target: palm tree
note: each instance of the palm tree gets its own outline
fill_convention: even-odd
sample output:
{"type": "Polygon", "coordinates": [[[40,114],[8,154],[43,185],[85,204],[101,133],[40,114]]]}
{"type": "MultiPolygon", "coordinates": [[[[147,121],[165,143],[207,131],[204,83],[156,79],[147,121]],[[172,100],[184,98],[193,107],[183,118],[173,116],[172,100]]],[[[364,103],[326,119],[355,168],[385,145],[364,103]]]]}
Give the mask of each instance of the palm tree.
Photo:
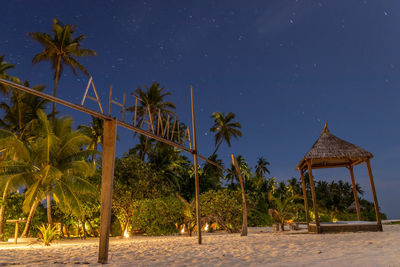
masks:
{"type": "MultiPolygon", "coordinates": [[[[98,149],[98,144],[102,145],[103,143],[103,128],[104,122],[102,119],[92,116],[92,121],[90,122],[90,126],[84,125],[82,125],[78,126],[78,130],[90,138],[90,142],[88,146],[87,145],[87,150],[97,151],[98,149]]],[[[92,157],[92,162],[95,163],[95,154],[93,154],[92,157]]]]}
{"type": "Polygon", "coordinates": [[[241,129],[241,124],[238,122],[231,122],[235,117],[235,113],[229,112],[225,117],[225,113],[218,112],[214,112],[211,116],[214,120],[214,124],[210,130],[210,131],[215,133],[215,144],[216,148],[212,155],[216,154],[216,153],[223,142],[227,143],[230,148],[231,144],[231,137],[237,138],[242,136],[242,132],[238,129],[241,129]]]}
{"type": "Polygon", "coordinates": [[[257,161],[257,163],[255,167],[255,170],[257,177],[262,178],[264,178],[264,174],[266,173],[270,174],[270,172],[267,166],[271,165],[270,164],[265,158],[261,157],[259,157],[257,161]]]}
{"type": "Polygon", "coordinates": [[[85,161],[86,157],[93,154],[94,150],[88,150],[82,151],[82,148],[90,143],[90,138],[78,131],[72,131],[72,119],[68,118],[57,119],[50,123],[44,112],[40,110],[38,113],[39,118],[37,128],[39,128],[38,137],[32,145],[33,148],[36,153],[36,165],[39,169],[35,185],[30,187],[27,192],[24,205],[30,206],[35,198],[39,196],[42,190],[46,195],[48,224],[52,224],[51,211],[51,196],[65,208],[69,207],[74,211],[80,212],[82,208],[80,201],[75,192],[86,192],[91,189],[95,189],[84,179],[91,175],[94,169],[92,165],[85,161]]]}
{"type": "Polygon", "coordinates": [[[190,202],[188,201],[178,194],[176,194],[176,195],[181,202],[182,204],[182,214],[184,218],[184,225],[188,232],[188,236],[192,236],[192,232],[196,225],[196,221],[195,206],[196,202],[194,197],[190,202]]]}
{"type": "MultiPolygon", "coordinates": [[[[3,233],[4,219],[6,208],[6,203],[9,193],[25,183],[27,180],[25,175],[18,174],[14,175],[15,170],[23,166],[16,164],[14,164],[16,160],[25,161],[28,159],[29,149],[28,139],[31,135],[31,132],[27,129],[33,119],[37,118],[36,111],[45,107],[47,101],[33,95],[13,90],[10,99],[10,105],[5,102],[0,103],[0,109],[4,110],[4,115],[3,119],[0,119],[0,125],[3,129],[0,132],[0,149],[2,152],[3,164],[7,164],[10,166],[10,170],[5,169],[1,169],[0,182],[4,184],[3,189],[3,203],[0,209],[0,235],[3,233]]],[[[40,91],[44,90],[44,86],[34,86],[33,89],[40,91]]],[[[29,87],[29,82],[25,81],[24,86],[29,87]]]]}
{"type": "Polygon", "coordinates": [[[0,237],[3,235],[5,214],[7,201],[9,193],[16,190],[19,186],[26,185],[32,177],[26,174],[31,173],[32,169],[31,166],[27,166],[26,163],[30,157],[30,152],[26,142],[24,142],[15,134],[6,130],[0,129],[0,149],[3,159],[0,163],[0,188],[2,188],[2,201],[0,204],[0,237]],[[18,158],[20,162],[16,162],[18,158]]]}
{"type": "MultiPolygon", "coordinates": [[[[165,88],[160,86],[160,83],[155,82],[149,87],[145,84],[145,90],[138,88],[135,91],[134,96],[141,98],[140,104],[136,109],[137,124],[141,127],[145,121],[147,115],[149,120],[147,130],[150,131],[151,123],[157,122],[156,121],[157,116],[160,112],[160,115],[166,118],[169,114],[173,113],[173,110],[177,107],[171,102],[163,100],[165,97],[170,95],[170,92],[164,92],[165,88]]],[[[146,137],[142,150],[142,159],[143,161],[148,150],[148,137],[146,137]]],[[[127,108],[128,111],[135,112],[135,106],[127,108]]]]}
{"type": "MultiPolygon", "coordinates": [[[[171,102],[163,100],[165,97],[171,95],[170,91],[164,92],[165,88],[160,86],[160,83],[155,82],[149,87],[145,84],[145,90],[141,89],[140,87],[136,89],[133,95],[141,99],[140,104],[137,108],[137,112],[138,124],[141,125],[149,111],[152,115],[152,119],[154,122],[157,115],[159,110],[160,110],[161,115],[167,116],[173,112],[177,107],[171,102]]],[[[129,108],[126,110],[133,112],[135,111],[135,106],[129,108]]]]}
{"type": "Polygon", "coordinates": [[[292,195],[288,193],[286,193],[286,194],[280,197],[276,197],[271,194],[269,195],[270,201],[274,204],[275,208],[270,210],[273,219],[281,225],[281,230],[284,231],[284,225],[285,221],[289,219],[294,217],[296,214],[298,209],[299,209],[303,206],[300,204],[295,202],[295,200],[299,200],[303,198],[299,195],[292,195]]]}
{"type": "Polygon", "coordinates": [[[152,139],[148,140],[146,136],[142,135],[139,135],[139,143],[138,143],[131,149],[129,151],[130,154],[137,154],[143,160],[145,156],[146,153],[153,148],[155,140],[152,139]]]}
{"type": "MultiPolygon", "coordinates": [[[[3,55],[1,56],[0,57],[0,79],[4,79],[9,80],[13,82],[19,83],[19,79],[16,77],[12,76],[7,73],[8,71],[9,70],[14,68],[16,66],[14,65],[4,61],[4,55],[3,55]]],[[[8,93],[10,88],[7,86],[3,84],[0,84],[0,90],[3,94],[4,96],[8,96],[8,93]]]]}
{"type": "MultiPolygon", "coordinates": [[[[44,61],[49,61],[54,72],[54,96],[57,96],[57,91],[58,83],[62,73],[64,65],[70,67],[75,75],[77,75],[77,69],[84,73],[85,75],[89,76],[89,73],[86,68],[77,61],[76,59],[90,55],[95,56],[97,52],[87,49],[83,49],[80,44],[86,37],[85,35],[81,35],[75,38],[73,35],[77,26],[67,24],[65,25],[55,19],[53,21],[52,35],[46,33],[34,32],[29,33],[32,39],[36,41],[42,45],[44,49],[43,51],[35,55],[32,61],[33,64],[44,61]]],[[[53,114],[52,112],[53,120],[55,117],[55,103],[53,103],[53,114]]]]}
{"type": "MultiPolygon", "coordinates": [[[[10,103],[4,102],[0,102],[0,109],[4,110],[4,115],[2,119],[0,119],[0,127],[16,134],[17,134],[19,139],[25,140],[29,137],[30,133],[27,129],[29,125],[32,120],[37,119],[37,111],[45,109],[48,102],[49,101],[30,94],[21,92],[14,90],[11,95],[10,99],[10,103]]],[[[43,91],[45,87],[42,85],[32,86],[32,89],[39,91],[43,91]]],[[[29,82],[25,81],[23,86],[30,87],[29,82]]]]}
{"type": "MultiPolygon", "coordinates": [[[[37,113],[38,119],[32,122],[29,129],[33,134],[28,146],[30,153],[25,153],[17,152],[17,142],[10,142],[12,138],[16,139],[16,136],[8,136],[8,139],[4,138],[0,139],[4,144],[7,153],[19,154],[17,158],[12,160],[2,161],[0,167],[2,178],[12,177],[11,176],[24,178],[28,187],[23,206],[23,212],[29,211],[28,220],[24,229],[23,236],[27,235],[33,216],[38,205],[41,200],[46,199],[48,222],[52,224],[50,200],[52,196],[61,209],[69,212],[79,217],[83,213],[82,202],[80,198],[80,194],[89,193],[95,191],[94,187],[85,179],[94,173],[93,165],[89,163],[85,160],[88,156],[94,154],[92,150],[82,150],[83,147],[89,144],[90,138],[78,131],[73,131],[71,125],[73,120],[68,118],[57,119],[50,123],[45,113],[41,109],[37,113]],[[3,172],[8,169],[7,173],[3,172]]],[[[24,151],[22,148],[18,151],[24,151]]]]}

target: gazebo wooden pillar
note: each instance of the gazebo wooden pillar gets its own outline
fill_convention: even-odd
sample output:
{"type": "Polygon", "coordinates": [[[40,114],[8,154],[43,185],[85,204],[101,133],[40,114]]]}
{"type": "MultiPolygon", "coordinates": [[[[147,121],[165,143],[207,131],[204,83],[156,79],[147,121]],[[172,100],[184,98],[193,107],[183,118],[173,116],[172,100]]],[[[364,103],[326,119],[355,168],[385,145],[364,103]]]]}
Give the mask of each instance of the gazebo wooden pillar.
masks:
{"type": "Polygon", "coordinates": [[[358,220],[361,221],[362,218],[361,215],[360,207],[357,193],[357,189],[354,177],[353,166],[351,165],[347,167],[349,170],[351,178],[352,184],[353,194],[354,196],[356,209],[357,215],[358,220]]]}
{"type": "Polygon", "coordinates": [[[311,190],[313,204],[314,214],[315,215],[316,231],[318,233],[320,233],[320,225],[319,218],[317,201],[316,196],[314,181],[312,174],[312,161],[308,160],[307,163],[308,172],[309,176],[309,179],[311,190]]]}
{"type": "Polygon", "coordinates": [[[304,201],[305,212],[306,216],[307,227],[309,227],[310,220],[309,217],[309,213],[308,202],[306,188],[305,183],[304,174],[303,170],[300,170],[302,183],[302,189],[304,201]]]}
{"type": "Polygon", "coordinates": [[[373,178],[370,163],[370,159],[374,157],[371,153],[357,146],[343,140],[330,133],[326,123],[320,136],[311,149],[306,154],[297,166],[296,169],[300,171],[301,176],[306,216],[309,231],[319,233],[333,231],[361,231],[365,230],[370,231],[382,231],[381,217],[373,178]],[[376,226],[369,224],[362,224],[350,226],[338,227],[322,227],[319,220],[318,209],[314,181],[312,173],[313,169],[344,167],[349,168],[358,220],[361,221],[361,212],[357,194],[357,191],[353,168],[354,166],[366,162],[373,197],[377,223],[376,226]],[[304,175],[307,170],[308,172],[313,204],[313,208],[315,216],[315,225],[310,223],[306,189],[304,175]]]}

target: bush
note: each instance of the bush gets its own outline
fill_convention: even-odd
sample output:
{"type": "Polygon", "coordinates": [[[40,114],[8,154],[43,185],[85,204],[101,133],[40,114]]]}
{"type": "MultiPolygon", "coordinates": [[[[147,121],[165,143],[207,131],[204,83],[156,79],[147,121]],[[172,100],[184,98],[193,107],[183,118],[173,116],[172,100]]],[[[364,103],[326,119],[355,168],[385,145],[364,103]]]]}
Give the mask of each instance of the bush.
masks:
{"type": "Polygon", "coordinates": [[[183,223],[182,209],[182,205],[178,198],[174,196],[169,197],[152,199],[146,199],[140,200],[135,203],[134,212],[134,216],[132,220],[133,229],[145,232],[148,235],[168,235],[173,234],[178,232],[177,225],[183,223]]]}
{"type": "Polygon", "coordinates": [[[258,227],[271,226],[272,224],[272,219],[270,215],[267,213],[269,212],[262,209],[254,208],[252,209],[248,209],[248,226],[251,227],[258,227]]]}
{"type": "Polygon", "coordinates": [[[222,229],[230,233],[235,232],[239,232],[241,228],[242,222],[242,201],[241,192],[237,190],[224,189],[216,191],[212,190],[207,192],[200,195],[201,211],[201,215],[206,221],[210,222],[214,222],[222,229]]]}
{"type": "Polygon", "coordinates": [[[43,223],[38,229],[40,232],[42,237],[41,238],[45,246],[50,246],[50,243],[56,239],[57,237],[57,231],[56,226],[54,226],[52,227],[49,223],[46,227],[43,223]]]}

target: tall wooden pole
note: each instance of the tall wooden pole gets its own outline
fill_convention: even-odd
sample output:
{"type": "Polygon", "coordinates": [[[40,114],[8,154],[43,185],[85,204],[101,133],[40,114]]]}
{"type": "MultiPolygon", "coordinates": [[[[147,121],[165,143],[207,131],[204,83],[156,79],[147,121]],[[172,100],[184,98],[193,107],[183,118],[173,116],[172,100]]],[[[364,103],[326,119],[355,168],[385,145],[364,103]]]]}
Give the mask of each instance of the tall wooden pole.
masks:
{"type": "Polygon", "coordinates": [[[240,169],[235,158],[233,154],[232,155],[232,163],[235,168],[238,175],[239,182],[240,182],[242,198],[243,212],[243,216],[242,231],[241,236],[247,236],[248,231],[247,222],[247,209],[245,195],[244,185],[242,177],[240,171],[240,169]]]}
{"type": "Polygon", "coordinates": [[[352,183],[353,193],[354,196],[356,209],[357,215],[358,220],[360,221],[362,220],[361,215],[359,202],[358,198],[356,185],[354,177],[353,167],[351,164],[348,168],[350,173],[352,183]]]}
{"type": "Polygon", "coordinates": [[[100,215],[101,217],[100,232],[99,253],[98,262],[104,264],[108,263],[108,257],[109,237],[111,222],[112,195],[113,189],[114,168],[115,156],[116,134],[117,121],[115,118],[111,120],[104,120],[103,142],[102,167],[101,199],[101,211],[100,215]]]}
{"type": "Polygon", "coordinates": [[[374,180],[373,182],[373,177],[370,164],[370,160],[368,159],[367,158],[366,163],[367,167],[369,176],[370,183],[374,201],[374,204],[377,221],[378,230],[380,231],[384,230],[382,228],[381,217],[380,215],[378,201],[375,189],[374,180]]]}
{"type": "Polygon", "coordinates": [[[309,214],[308,200],[307,197],[306,186],[304,176],[304,172],[302,168],[300,171],[301,175],[302,185],[302,187],[304,203],[306,217],[307,227],[309,227],[309,221],[310,223],[309,214]]]}
{"type": "Polygon", "coordinates": [[[313,203],[313,207],[315,216],[316,230],[317,233],[320,233],[320,225],[319,218],[317,201],[316,196],[315,188],[313,179],[311,162],[309,161],[307,161],[309,176],[310,185],[311,189],[313,203]]]}
{"type": "Polygon", "coordinates": [[[194,110],[193,89],[191,85],[191,100],[192,120],[193,141],[193,154],[194,158],[195,178],[195,185],[196,205],[197,226],[198,238],[198,244],[202,244],[201,229],[201,223],[200,210],[199,189],[198,165],[197,148],[196,134],[195,119],[194,110]]]}

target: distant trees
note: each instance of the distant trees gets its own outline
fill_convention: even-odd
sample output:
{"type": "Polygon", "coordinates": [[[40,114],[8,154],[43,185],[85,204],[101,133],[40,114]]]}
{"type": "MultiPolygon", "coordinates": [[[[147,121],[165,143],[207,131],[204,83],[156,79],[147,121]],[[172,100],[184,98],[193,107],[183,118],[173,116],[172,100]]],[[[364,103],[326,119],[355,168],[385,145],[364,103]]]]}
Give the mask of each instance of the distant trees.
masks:
{"type": "MultiPolygon", "coordinates": [[[[0,237],[5,239],[12,229],[4,224],[6,218],[28,217],[22,236],[28,236],[31,228],[46,221],[51,225],[54,221],[61,224],[61,228],[69,237],[72,231],[78,236],[98,236],[100,205],[99,192],[101,185],[101,162],[96,164],[97,149],[103,144],[103,120],[92,117],[91,121],[74,129],[72,119],[67,117],[57,117],[54,103],[51,114],[46,114],[47,101],[37,97],[14,90],[10,93],[10,87],[1,85],[0,90],[5,97],[0,104],[0,215],[0,237]]],[[[115,165],[113,201],[112,234],[118,235],[131,231],[143,232],[150,235],[172,234],[178,231],[178,226],[184,225],[190,234],[195,227],[194,164],[180,151],[166,144],[139,135],[137,145],[125,148],[130,152],[116,158],[115,165]]],[[[305,214],[302,208],[302,189],[298,178],[292,178],[286,182],[277,182],[275,178],[270,176],[270,163],[261,155],[253,169],[243,156],[238,155],[236,159],[244,182],[244,194],[247,202],[249,226],[263,226],[271,224],[273,217],[282,225],[288,220],[295,219],[304,221],[305,214]],[[272,217],[267,213],[269,209],[273,210],[272,217]]],[[[199,165],[201,214],[203,224],[207,223],[210,227],[231,232],[238,232],[242,223],[243,206],[239,183],[235,176],[236,171],[233,165],[227,165],[231,172],[227,174],[212,164],[206,162],[199,165]]],[[[44,48],[33,57],[33,64],[49,60],[54,74],[54,96],[57,96],[58,84],[64,67],[69,66],[74,74],[80,71],[89,76],[88,70],[77,60],[90,55],[97,55],[94,51],[80,47],[85,35],[74,36],[77,27],[54,20],[51,34],[35,32],[28,34],[44,48]]],[[[176,105],[167,99],[171,93],[153,81],[150,86],[138,87],[133,94],[139,100],[137,106],[129,107],[128,111],[136,111],[136,125],[151,131],[158,119],[165,125],[172,124],[176,105]]],[[[317,197],[321,214],[326,220],[341,219],[352,219],[356,215],[348,209],[354,200],[350,183],[315,181],[317,197]]],[[[224,167],[224,163],[217,153],[225,142],[230,148],[232,139],[242,137],[242,128],[234,113],[214,112],[211,116],[211,132],[215,134],[215,149],[209,159],[224,167]]],[[[0,56],[0,77],[21,84],[20,79],[9,74],[14,65],[4,61],[4,56],[0,56]]],[[[360,198],[364,218],[374,219],[373,204],[360,198]]],[[[181,142],[185,134],[184,130],[178,132],[170,128],[167,133],[174,142],[181,142]]],[[[44,85],[30,86],[26,80],[24,85],[39,91],[44,91],[44,85]]],[[[310,189],[307,182],[306,193],[311,201],[310,189]]],[[[177,122],[180,129],[188,128],[182,123],[177,122]]],[[[357,187],[360,196],[364,193],[357,187]]]]}

